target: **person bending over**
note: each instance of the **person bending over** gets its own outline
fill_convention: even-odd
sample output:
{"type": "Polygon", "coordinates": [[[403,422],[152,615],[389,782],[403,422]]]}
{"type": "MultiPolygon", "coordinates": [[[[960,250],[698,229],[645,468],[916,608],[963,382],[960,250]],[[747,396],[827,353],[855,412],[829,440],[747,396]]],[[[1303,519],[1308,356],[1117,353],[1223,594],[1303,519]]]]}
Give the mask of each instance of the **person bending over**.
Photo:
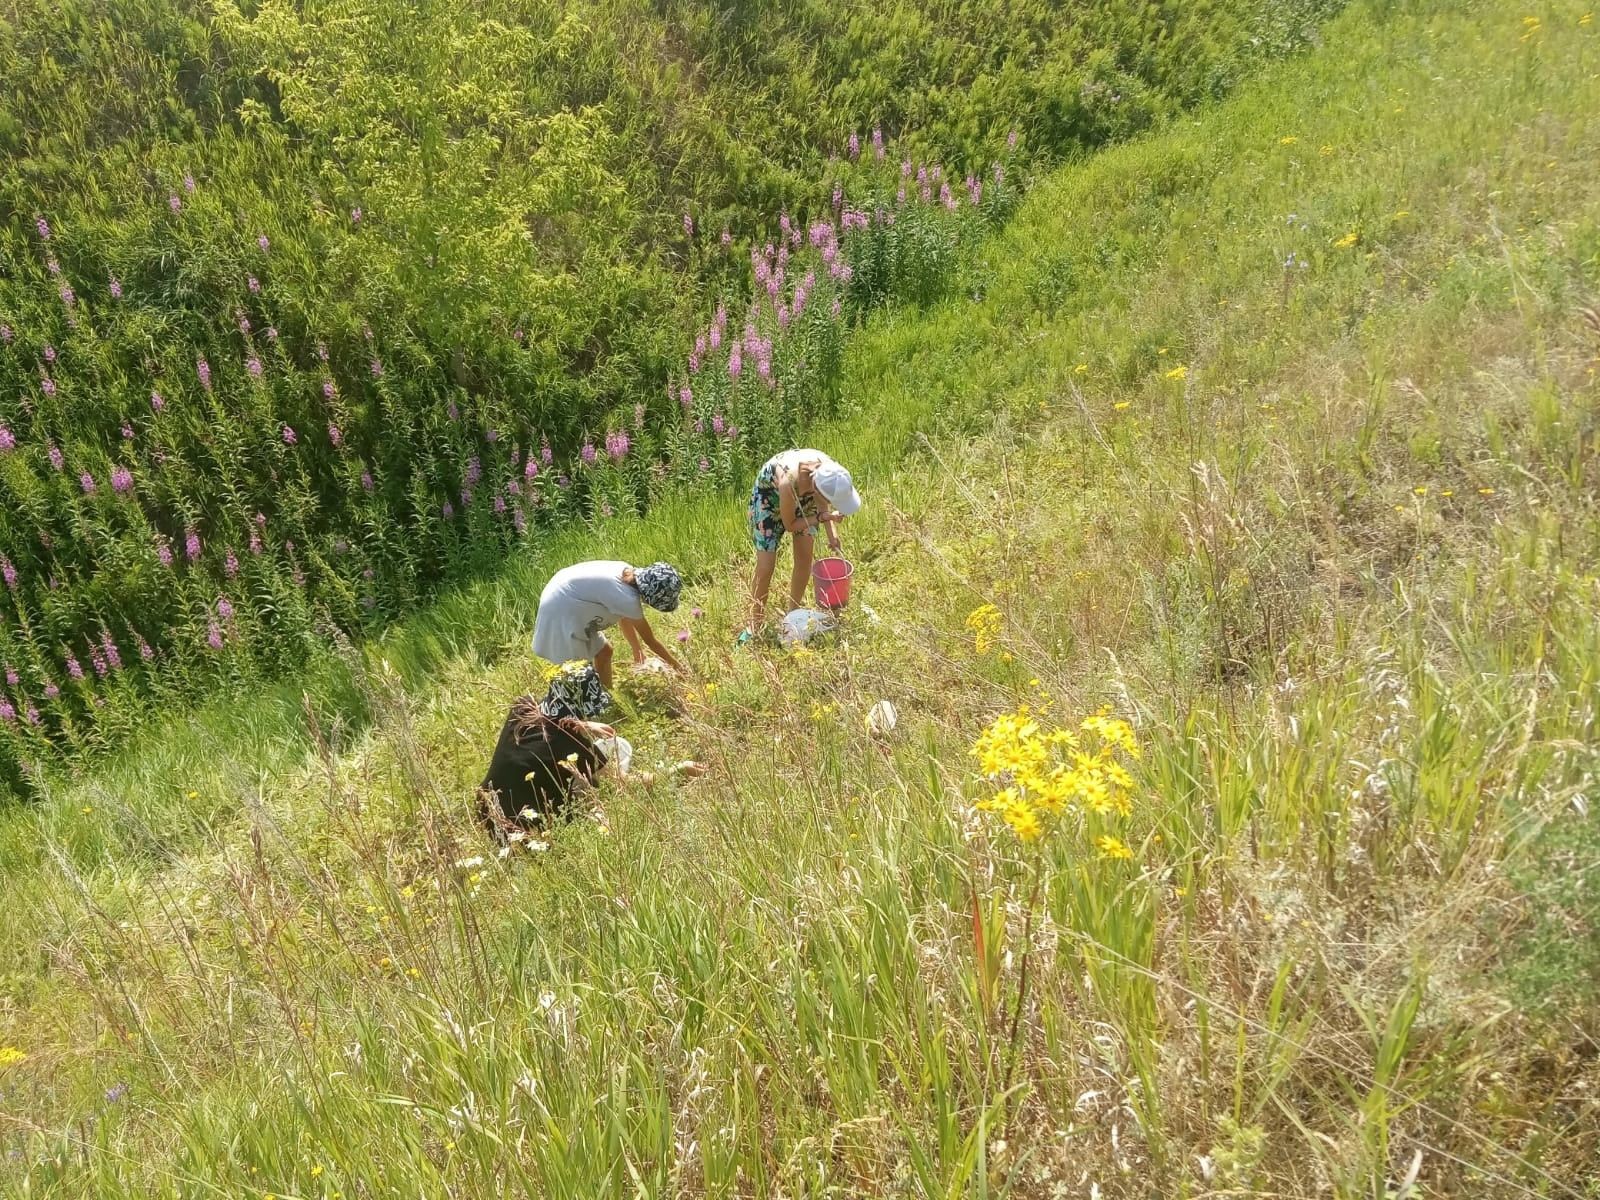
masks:
{"type": "Polygon", "coordinates": [[[790,609],[801,609],[811,576],[815,534],[820,525],[826,527],[829,546],[836,554],[840,547],[837,522],[858,512],[862,503],[848,471],[824,453],[811,449],[793,449],[776,454],[759,469],[748,505],[749,528],[756,555],[749,626],[738,636],[741,645],[760,631],[764,622],[766,604],[782,538],[786,532],[793,536],[793,567],[790,590],[790,609]]]}
{"type": "Polygon", "coordinates": [[[682,584],[677,569],[662,561],[639,569],[620,561],[600,560],[574,564],[555,573],[541,592],[531,649],[538,656],[557,665],[576,660],[592,661],[602,687],[612,686],[612,647],[601,631],[619,623],[638,664],[646,661],[646,646],[674,670],[682,673],[682,665],[655,635],[643,613],[644,605],[668,614],[677,608],[682,584]]]}

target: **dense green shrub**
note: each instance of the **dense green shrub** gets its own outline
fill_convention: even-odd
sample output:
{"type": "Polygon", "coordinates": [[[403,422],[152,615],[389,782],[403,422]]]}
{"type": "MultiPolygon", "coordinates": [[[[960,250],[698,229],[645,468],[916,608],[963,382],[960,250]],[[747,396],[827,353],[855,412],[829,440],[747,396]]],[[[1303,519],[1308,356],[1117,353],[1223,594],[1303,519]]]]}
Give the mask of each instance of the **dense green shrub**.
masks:
{"type": "Polygon", "coordinates": [[[639,510],[660,487],[726,486],[832,402],[846,325],[877,303],[934,300],[950,285],[959,240],[1005,217],[1021,155],[1063,156],[1127,134],[1226,87],[1260,54],[1298,45],[1330,0],[1269,9],[1255,0],[1184,4],[909,3],[861,11],[815,4],[706,6],[636,0],[377,3],[24,0],[0,24],[0,426],[0,566],[7,598],[1,631],[0,772],[16,783],[29,762],[115,742],[151,702],[289,667],[326,639],[394,618],[449,579],[488,568],[541,523],[639,510]],[[699,320],[699,346],[685,363],[684,332],[699,320]]]}

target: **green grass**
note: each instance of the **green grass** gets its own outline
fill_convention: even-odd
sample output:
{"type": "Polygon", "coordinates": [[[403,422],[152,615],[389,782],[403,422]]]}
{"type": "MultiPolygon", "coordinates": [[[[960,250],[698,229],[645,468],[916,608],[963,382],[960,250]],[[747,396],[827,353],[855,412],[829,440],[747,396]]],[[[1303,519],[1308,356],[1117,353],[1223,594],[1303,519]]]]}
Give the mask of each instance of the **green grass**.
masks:
{"type": "Polygon", "coordinates": [[[218,706],[82,780],[52,780],[46,801],[0,824],[0,1042],[28,1056],[0,1069],[0,1196],[941,1195],[1595,1196],[1600,1119],[1594,809],[1600,676],[1597,363],[1600,335],[1585,317],[1600,283],[1600,30],[1571,4],[1540,9],[1537,30],[1500,5],[1360,5],[1327,29],[1325,46],[1187,124],[1041,180],[1013,226],[973,265],[968,300],[876,322],[849,349],[850,418],[814,438],[860,471],[870,507],[846,534],[861,603],[838,642],[801,656],[731,650],[747,563],[735,498],[687,496],[640,522],[573,531],[307,682],[314,734],[294,690],[218,706]],[[498,860],[465,811],[508,700],[537,678],[524,646],[536,587],[554,563],[599,550],[682,560],[695,575],[682,618],[696,675],[679,723],[636,688],[626,721],[646,761],[701,756],[713,770],[685,787],[612,787],[545,851],[498,860]],[[1113,826],[1135,858],[1096,858],[1076,817],[1027,848],[984,812],[969,745],[993,715],[1024,702],[1065,724],[1108,704],[1135,724],[1142,748],[1133,813],[1113,826]],[[980,654],[964,620],[985,602],[1004,614],[997,647],[980,654]],[[900,706],[900,727],[881,740],[861,720],[879,697],[900,706]]]}

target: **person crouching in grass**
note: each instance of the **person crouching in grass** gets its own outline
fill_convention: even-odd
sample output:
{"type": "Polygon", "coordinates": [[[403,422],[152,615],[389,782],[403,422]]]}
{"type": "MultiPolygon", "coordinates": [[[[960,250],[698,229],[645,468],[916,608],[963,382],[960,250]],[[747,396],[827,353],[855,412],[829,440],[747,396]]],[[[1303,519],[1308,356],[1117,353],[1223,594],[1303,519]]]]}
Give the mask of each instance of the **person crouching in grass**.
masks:
{"type": "MultiPolygon", "coordinates": [[[[593,787],[610,764],[607,752],[621,745],[613,727],[598,720],[613,702],[590,663],[568,663],[553,674],[543,701],[524,695],[513,704],[504,723],[487,772],[478,789],[479,817],[485,825],[503,837],[514,831],[548,829],[553,822],[570,813],[580,792],[593,787]]],[[[693,777],[705,772],[701,765],[687,761],[672,768],[674,774],[693,777]]],[[[655,778],[648,772],[632,772],[626,777],[648,785],[655,778]]]]}
{"type": "Polygon", "coordinates": [[[640,569],[619,561],[600,560],[574,564],[555,573],[541,592],[531,649],[538,656],[556,665],[586,659],[594,665],[601,687],[612,687],[612,647],[601,631],[619,623],[638,664],[646,660],[646,646],[680,675],[685,668],[657,638],[643,612],[644,605],[669,614],[677,608],[682,588],[681,576],[673,566],[662,561],[640,569]]]}

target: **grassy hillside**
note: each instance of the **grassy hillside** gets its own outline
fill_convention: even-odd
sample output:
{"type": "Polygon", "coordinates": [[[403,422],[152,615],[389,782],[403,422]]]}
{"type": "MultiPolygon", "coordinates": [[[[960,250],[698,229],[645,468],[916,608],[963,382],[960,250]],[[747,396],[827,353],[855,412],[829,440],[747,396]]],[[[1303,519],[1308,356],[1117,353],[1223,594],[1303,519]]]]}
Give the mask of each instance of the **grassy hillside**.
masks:
{"type": "Polygon", "coordinates": [[[758,439],[784,440],[836,397],[839,332],[888,299],[921,301],[950,286],[951,242],[1004,218],[1027,163],[1060,160],[1149,128],[1231,88],[1264,62],[1304,47],[1339,0],[1126,4],[902,0],[890,6],[649,4],[639,0],[261,0],[20,0],[0,11],[0,670],[0,793],[30,792],[41,768],[124,744],[152,713],[226,686],[242,692],[413,611],[442,585],[489,572],[527,541],[574,517],[641,511],[656,494],[747,475],[758,439]],[[718,313],[740,334],[752,368],[711,396],[695,377],[726,365],[688,332],[718,313]]]}
{"type": "Polygon", "coordinates": [[[209,712],[0,823],[0,1196],[437,1195],[1593,1196],[1600,1113],[1597,769],[1600,329],[1600,31],[1581,5],[1359,4],[1327,28],[1325,47],[1179,126],[1050,176],[973,265],[960,300],[879,317],[846,348],[843,417],[813,439],[860,469],[869,509],[847,532],[859,598],[843,636],[808,653],[734,653],[730,644],[747,566],[738,503],[711,491],[669,498],[647,518],[575,528],[306,683],[308,722],[289,691],[209,712]],[[683,559],[696,576],[679,622],[697,675],[676,722],[647,682],[627,689],[627,730],[648,762],[701,756],[713,772],[685,787],[607,787],[593,815],[500,859],[465,812],[508,701],[538,678],[525,650],[530,595],[554,563],[595,550],[683,559]],[[1024,707],[1041,734],[1071,732],[1093,754],[1101,708],[1130,723],[1128,798],[996,801],[971,750],[996,717],[1024,707]],[[863,717],[883,697],[900,706],[899,727],[875,737],[863,717]]]}

